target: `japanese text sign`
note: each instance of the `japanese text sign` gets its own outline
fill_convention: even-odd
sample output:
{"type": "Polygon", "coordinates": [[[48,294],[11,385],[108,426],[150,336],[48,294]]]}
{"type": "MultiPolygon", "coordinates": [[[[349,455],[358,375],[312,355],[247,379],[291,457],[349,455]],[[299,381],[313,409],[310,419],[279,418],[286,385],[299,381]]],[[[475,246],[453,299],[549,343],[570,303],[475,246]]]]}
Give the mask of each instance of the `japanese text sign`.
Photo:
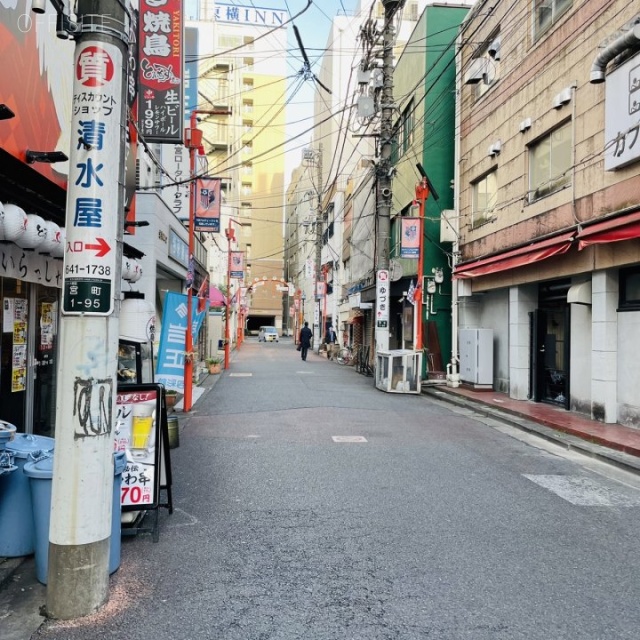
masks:
{"type": "Polygon", "coordinates": [[[380,270],[377,272],[376,283],[376,326],[380,328],[387,328],[389,323],[390,291],[389,270],[380,270]]]}
{"type": "Polygon", "coordinates": [[[118,206],[119,159],[121,155],[121,128],[124,115],[123,66],[122,54],[118,48],[107,43],[88,41],[76,49],[74,91],[72,109],[72,129],[78,142],[71,150],[69,165],[69,187],[67,195],[67,210],[63,284],[63,315],[112,315],[114,308],[114,285],[116,273],[116,254],[115,245],[119,217],[118,206]]]}
{"type": "Polygon", "coordinates": [[[167,143],[181,142],[183,133],[183,97],[182,93],[183,55],[183,35],[182,0],[140,0],[140,24],[139,53],[140,57],[139,86],[140,103],[139,108],[139,129],[142,136],[148,141],[167,143]]]}

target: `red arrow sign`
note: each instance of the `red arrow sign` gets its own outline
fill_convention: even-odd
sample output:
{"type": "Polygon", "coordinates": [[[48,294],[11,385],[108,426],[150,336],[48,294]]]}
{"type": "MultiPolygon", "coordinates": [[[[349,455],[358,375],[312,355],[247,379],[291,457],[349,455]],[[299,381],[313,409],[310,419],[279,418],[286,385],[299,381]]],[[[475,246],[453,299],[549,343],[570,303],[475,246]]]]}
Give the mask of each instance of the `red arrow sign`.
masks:
{"type": "Polygon", "coordinates": [[[85,243],[85,249],[92,250],[97,250],[96,257],[102,257],[106,255],[111,249],[108,243],[102,238],[96,238],[97,244],[91,244],[85,243]]]}

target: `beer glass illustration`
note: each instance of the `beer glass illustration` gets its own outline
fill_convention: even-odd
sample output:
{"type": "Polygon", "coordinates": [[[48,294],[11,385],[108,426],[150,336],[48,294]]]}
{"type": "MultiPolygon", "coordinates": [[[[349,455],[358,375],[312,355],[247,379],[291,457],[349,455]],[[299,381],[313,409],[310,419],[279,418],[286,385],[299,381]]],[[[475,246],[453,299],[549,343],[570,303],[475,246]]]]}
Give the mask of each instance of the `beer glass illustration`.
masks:
{"type": "Polygon", "coordinates": [[[153,430],[155,407],[153,403],[135,403],[132,408],[131,449],[136,450],[141,453],[150,451],[155,446],[154,437],[154,428],[153,430]]]}

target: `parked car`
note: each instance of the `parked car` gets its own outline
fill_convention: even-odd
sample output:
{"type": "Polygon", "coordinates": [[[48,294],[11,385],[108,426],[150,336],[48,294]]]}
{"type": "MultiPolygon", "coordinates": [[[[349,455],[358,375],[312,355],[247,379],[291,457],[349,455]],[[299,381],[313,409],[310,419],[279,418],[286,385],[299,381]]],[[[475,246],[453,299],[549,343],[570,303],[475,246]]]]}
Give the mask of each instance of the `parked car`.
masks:
{"type": "Polygon", "coordinates": [[[268,342],[279,342],[279,336],[277,330],[274,326],[261,326],[258,337],[260,343],[261,341],[268,342]]]}

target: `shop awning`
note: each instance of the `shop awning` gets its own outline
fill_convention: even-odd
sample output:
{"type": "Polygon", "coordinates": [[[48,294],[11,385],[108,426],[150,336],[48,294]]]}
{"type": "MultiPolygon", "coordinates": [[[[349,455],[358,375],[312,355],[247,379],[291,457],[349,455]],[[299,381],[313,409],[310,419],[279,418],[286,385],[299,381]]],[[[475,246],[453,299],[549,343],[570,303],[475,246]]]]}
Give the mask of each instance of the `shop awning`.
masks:
{"type": "Polygon", "coordinates": [[[212,307],[218,307],[225,306],[226,302],[226,296],[216,287],[210,284],[209,291],[209,300],[212,307]]]}
{"type": "Polygon", "coordinates": [[[564,254],[570,247],[576,232],[572,231],[522,247],[464,264],[458,265],[454,272],[455,279],[476,277],[507,270],[539,262],[553,256],[564,254]]]}
{"type": "Polygon", "coordinates": [[[613,242],[632,239],[640,237],[640,212],[636,212],[627,215],[607,220],[594,224],[583,229],[578,233],[579,251],[591,245],[613,242]]]}

